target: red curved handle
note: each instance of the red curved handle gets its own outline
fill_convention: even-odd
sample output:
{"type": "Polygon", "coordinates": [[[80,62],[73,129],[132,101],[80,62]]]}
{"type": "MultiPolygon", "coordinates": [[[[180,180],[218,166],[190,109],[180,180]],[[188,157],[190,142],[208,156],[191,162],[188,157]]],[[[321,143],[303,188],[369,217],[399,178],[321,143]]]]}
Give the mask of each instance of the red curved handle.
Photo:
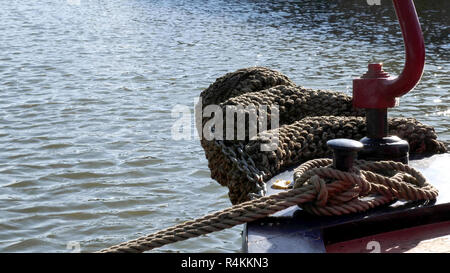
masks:
{"type": "Polygon", "coordinates": [[[353,103],[355,107],[362,108],[386,108],[395,106],[395,98],[404,95],[416,86],[422,76],[425,62],[425,48],[424,41],[420,25],[414,4],[412,0],[393,0],[394,5],[401,29],[405,46],[405,65],[403,71],[397,78],[393,79],[386,76],[387,74],[383,72],[380,65],[373,64],[369,65],[369,72],[359,79],[353,80],[353,103]]]}
{"type": "Polygon", "coordinates": [[[401,96],[405,94],[416,86],[422,76],[425,62],[425,50],[424,41],[420,25],[414,4],[412,0],[393,0],[394,5],[401,28],[405,45],[406,57],[405,65],[403,71],[396,79],[387,81],[385,87],[384,91],[386,95],[397,97],[401,96]]]}

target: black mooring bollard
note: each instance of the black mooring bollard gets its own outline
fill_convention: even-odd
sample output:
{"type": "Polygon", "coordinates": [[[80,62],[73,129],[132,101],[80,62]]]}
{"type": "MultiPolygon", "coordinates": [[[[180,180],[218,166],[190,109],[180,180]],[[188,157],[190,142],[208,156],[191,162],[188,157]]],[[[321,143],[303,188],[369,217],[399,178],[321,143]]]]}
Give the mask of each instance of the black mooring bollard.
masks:
{"type": "Polygon", "coordinates": [[[361,139],[360,142],[364,145],[364,149],[359,152],[358,159],[373,161],[390,160],[408,164],[409,150],[409,145],[407,141],[403,140],[396,136],[388,136],[387,108],[382,109],[366,109],[366,116],[367,136],[361,139]]]}
{"type": "Polygon", "coordinates": [[[363,149],[363,144],[359,141],[348,139],[335,139],[327,141],[327,145],[333,149],[333,167],[339,170],[344,171],[348,171],[352,168],[354,161],[357,157],[357,152],[363,149]]]}

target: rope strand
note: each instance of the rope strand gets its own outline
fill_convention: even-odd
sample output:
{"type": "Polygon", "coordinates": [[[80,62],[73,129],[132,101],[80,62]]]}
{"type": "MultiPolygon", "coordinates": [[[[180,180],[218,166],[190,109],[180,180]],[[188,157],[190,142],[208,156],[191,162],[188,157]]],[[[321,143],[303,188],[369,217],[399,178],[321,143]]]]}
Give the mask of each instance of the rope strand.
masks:
{"type": "Polygon", "coordinates": [[[101,253],[113,252],[134,253],[146,251],[172,243],[218,231],[266,217],[274,213],[298,204],[302,209],[313,214],[326,216],[347,214],[365,211],[388,203],[396,199],[407,201],[426,200],[436,199],[438,192],[417,170],[400,163],[389,161],[372,162],[360,161],[355,161],[355,167],[348,173],[331,168],[331,159],[316,159],[306,162],[294,170],[294,188],[290,190],[248,201],[214,213],[207,215],[196,220],[190,221],[126,242],[101,250],[101,253]],[[395,171],[393,176],[387,177],[375,171],[395,171]],[[372,198],[361,199],[369,194],[372,198]]]}

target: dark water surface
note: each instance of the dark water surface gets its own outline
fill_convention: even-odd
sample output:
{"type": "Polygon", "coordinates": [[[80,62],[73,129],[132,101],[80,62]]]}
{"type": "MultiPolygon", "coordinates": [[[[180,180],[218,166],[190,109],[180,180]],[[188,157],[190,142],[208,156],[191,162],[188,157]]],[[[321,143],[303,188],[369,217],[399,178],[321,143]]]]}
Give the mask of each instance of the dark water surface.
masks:
{"type": "MultiPolygon", "coordinates": [[[[381,6],[368,6],[365,1],[217,1],[83,0],[32,0],[20,1],[0,0],[0,176],[0,252],[67,252],[66,246],[80,243],[81,251],[90,252],[164,228],[230,206],[226,190],[211,179],[204,154],[198,140],[176,141],[171,138],[171,127],[176,119],[170,113],[177,104],[188,105],[193,111],[193,101],[202,90],[223,74],[248,66],[266,66],[283,72],[300,85],[313,88],[330,89],[351,93],[351,80],[364,73],[368,62],[384,62],[386,70],[394,75],[400,73],[404,61],[402,39],[391,1],[381,0],[381,6]]],[[[414,90],[401,99],[400,107],[390,112],[392,116],[414,116],[422,122],[435,126],[441,140],[450,142],[449,72],[449,1],[423,1],[416,1],[426,41],[427,61],[422,81],[414,90]]],[[[207,236],[170,245],[157,250],[164,252],[239,252],[241,248],[240,226],[207,236]]]]}

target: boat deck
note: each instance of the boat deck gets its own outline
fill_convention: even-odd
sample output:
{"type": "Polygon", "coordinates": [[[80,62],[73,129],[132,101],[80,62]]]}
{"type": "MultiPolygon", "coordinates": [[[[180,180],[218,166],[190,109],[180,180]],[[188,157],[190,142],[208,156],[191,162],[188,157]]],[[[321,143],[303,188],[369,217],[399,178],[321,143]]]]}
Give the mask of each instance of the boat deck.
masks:
{"type": "MultiPolygon", "coordinates": [[[[376,208],[366,212],[341,216],[323,217],[311,215],[294,206],[274,214],[266,218],[246,224],[243,233],[243,251],[251,253],[275,253],[280,252],[285,253],[292,252],[296,253],[352,252],[371,252],[372,248],[367,244],[374,235],[379,235],[380,252],[389,252],[395,242],[387,243],[388,238],[399,238],[398,244],[413,240],[409,235],[401,236],[397,234],[407,234],[417,232],[426,225],[435,224],[439,226],[436,236],[442,239],[436,243],[444,245],[450,239],[445,236],[450,234],[450,215],[450,167],[450,154],[448,153],[419,160],[412,160],[409,165],[420,171],[439,191],[439,196],[434,202],[422,203],[413,202],[407,203],[399,201],[387,207],[376,208]],[[347,247],[343,248],[344,242],[347,247]]],[[[293,170],[289,170],[276,176],[267,182],[268,194],[272,194],[281,190],[271,189],[272,183],[278,179],[293,180],[293,170]]],[[[426,246],[420,241],[431,239],[429,234],[422,238],[416,238],[412,244],[426,246]]],[[[432,251],[441,252],[436,247],[432,251]]],[[[403,245],[396,248],[401,250],[403,245]]],[[[430,252],[423,249],[422,252],[430,252]]],[[[450,248],[446,248],[447,252],[450,248]]]]}

